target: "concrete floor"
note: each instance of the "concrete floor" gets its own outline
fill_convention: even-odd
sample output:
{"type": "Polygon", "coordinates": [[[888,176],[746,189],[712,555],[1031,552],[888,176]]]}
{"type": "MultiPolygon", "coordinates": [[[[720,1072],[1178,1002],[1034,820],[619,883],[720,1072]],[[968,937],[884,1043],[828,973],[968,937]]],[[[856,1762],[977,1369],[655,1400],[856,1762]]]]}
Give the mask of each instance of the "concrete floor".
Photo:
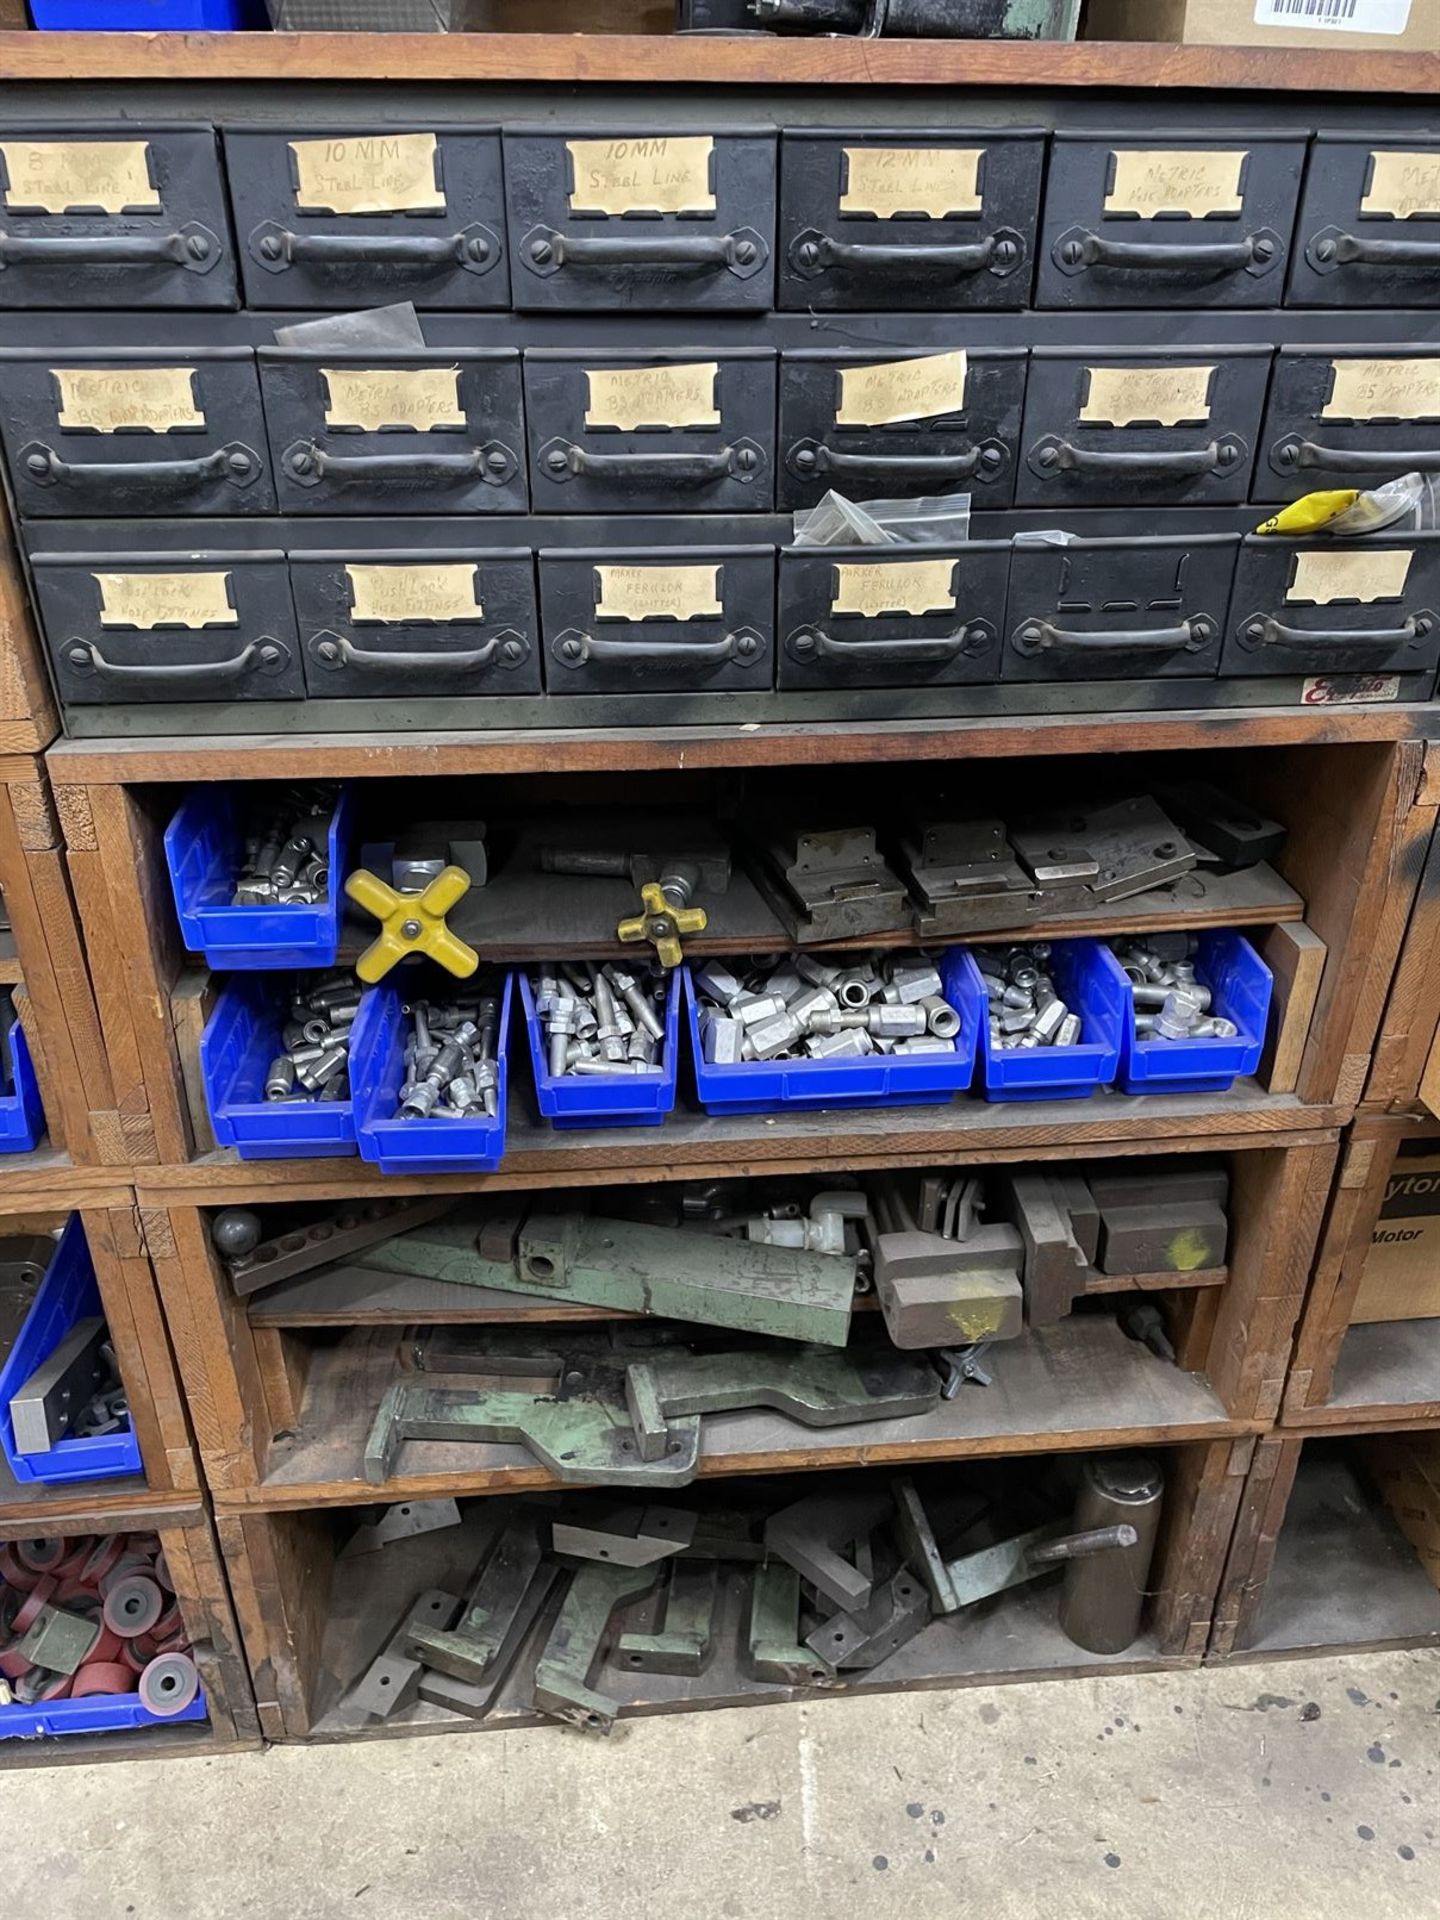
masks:
{"type": "Polygon", "coordinates": [[[416,1920],[800,1920],[851,1912],[872,1920],[1035,1920],[1434,1920],[1440,1900],[1440,1653],[1426,1651],[1244,1666],[1215,1671],[934,1692],[624,1722],[608,1743],[557,1730],[368,1742],[216,1759],[49,1769],[6,1775],[0,1790],[0,1913],[36,1920],[211,1920],[402,1916],[416,1920]]]}

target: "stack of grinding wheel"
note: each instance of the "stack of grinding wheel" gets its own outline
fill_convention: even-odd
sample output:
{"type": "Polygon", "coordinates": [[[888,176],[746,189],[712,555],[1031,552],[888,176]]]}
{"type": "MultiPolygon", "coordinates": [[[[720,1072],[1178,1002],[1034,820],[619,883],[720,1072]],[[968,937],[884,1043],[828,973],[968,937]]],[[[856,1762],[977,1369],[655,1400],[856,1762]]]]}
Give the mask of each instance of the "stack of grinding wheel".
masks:
{"type": "Polygon", "coordinates": [[[21,1540],[0,1545],[0,1704],[49,1702],[69,1698],[137,1694],[149,1714],[165,1720],[181,1713],[196,1699],[200,1681],[159,1540],[152,1534],[115,1534],[101,1537],[21,1540]]]}

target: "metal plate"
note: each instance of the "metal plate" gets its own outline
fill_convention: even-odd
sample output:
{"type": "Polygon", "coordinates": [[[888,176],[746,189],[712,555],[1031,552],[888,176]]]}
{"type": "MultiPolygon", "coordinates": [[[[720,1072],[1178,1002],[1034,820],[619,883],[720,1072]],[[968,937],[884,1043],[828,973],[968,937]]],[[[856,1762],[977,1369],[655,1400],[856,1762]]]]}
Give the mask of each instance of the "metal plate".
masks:
{"type": "Polygon", "coordinates": [[[1396,347],[1281,349],[1277,354],[1256,464],[1253,490],[1256,500],[1284,502],[1317,490],[1374,487],[1412,471],[1440,474],[1440,347],[1396,347]]]}
{"type": "Polygon", "coordinates": [[[1219,534],[1172,538],[1078,541],[1064,547],[1018,547],[1012,552],[1006,641],[1001,671],[1002,680],[1095,680],[1129,676],[1213,678],[1217,670],[1238,545],[1237,536],[1219,534]]]}
{"type": "Polygon", "coordinates": [[[513,254],[514,306],[519,309],[764,311],[773,303],[776,141],[774,134],[689,134],[654,127],[561,132],[507,128],[504,137],[506,197],[513,254]],[[662,201],[685,202],[688,210],[661,211],[662,201]]]}
{"type": "Polygon", "coordinates": [[[1039,130],[948,130],[788,130],[783,134],[777,303],[781,308],[820,311],[884,307],[892,310],[1017,309],[1026,305],[1030,290],[1045,140],[1039,130]]]}
{"type": "Polygon", "coordinates": [[[1440,140],[1433,133],[1394,135],[1319,133],[1313,142],[1299,215],[1287,294],[1288,304],[1311,307],[1416,307],[1440,305],[1440,140]]]}
{"type": "Polygon", "coordinates": [[[1222,674],[1371,673],[1434,671],[1440,660],[1440,532],[1405,534],[1382,533],[1349,542],[1321,537],[1302,541],[1250,536],[1241,545],[1221,666],[1222,674]]]}
{"type": "Polygon", "coordinates": [[[783,509],[814,505],[832,488],[855,500],[971,492],[976,508],[1007,507],[1012,501],[1026,380],[1027,354],[1019,348],[978,351],[967,356],[962,407],[942,414],[875,425],[837,425],[837,415],[844,411],[845,371],[904,363],[912,356],[893,352],[788,351],[781,357],[779,503],[783,509]]]}
{"type": "Polygon", "coordinates": [[[500,143],[497,131],[410,123],[380,126],[225,129],[225,154],[247,305],[264,309],[377,307],[408,300],[420,309],[504,309],[509,303],[500,143]]]}
{"type": "Polygon", "coordinates": [[[589,349],[527,351],[524,372],[532,495],[538,511],[557,513],[653,511],[768,512],[774,505],[775,482],[776,356],[772,351],[697,349],[622,351],[597,346],[589,349]]]}
{"type": "Polygon", "coordinates": [[[1043,308],[1090,307],[1154,308],[1273,307],[1280,304],[1306,148],[1304,138],[1253,132],[1173,137],[1164,132],[1120,135],[1056,132],[1047,179],[1044,223],[1037,251],[1036,305],[1043,308]]]}
{"type": "Polygon", "coordinates": [[[1021,454],[1017,464],[1016,504],[1033,507],[1211,505],[1245,501],[1269,374],[1270,349],[1194,348],[1180,352],[1164,348],[1121,350],[1037,349],[1031,356],[1021,454]]]}
{"type": "Polygon", "coordinates": [[[141,123],[119,125],[10,123],[0,126],[0,308],[234,308],[239,305],[235,265],[215,134],[211,126],[141,123]]]}

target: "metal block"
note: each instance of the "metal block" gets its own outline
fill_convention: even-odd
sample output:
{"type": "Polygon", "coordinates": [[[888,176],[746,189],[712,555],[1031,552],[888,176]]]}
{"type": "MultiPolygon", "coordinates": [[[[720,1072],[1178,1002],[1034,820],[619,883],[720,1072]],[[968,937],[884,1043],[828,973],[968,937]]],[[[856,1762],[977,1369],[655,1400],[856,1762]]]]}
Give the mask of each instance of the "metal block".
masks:
{"type": "Polygon", "coordinates": [[[604,1653],[613,1615],[618,1607],[648,1591],[659,1581],[658,1567],[636,1568],[587,1563],[576,1571],[558,1618],[535,1670],[534,1701],[541,1712],[586,1731],[609,1734],[619,1710],[619,1704],[588,1684],[604,1653]]]}
{"type": "Polygon", "coordinates": [[[1107,1206],[1101,1214],[1100,1270],[1109,1276],[1172,1272],[1182,1274],[1225,1265],[1229,1224],[1223,1208],[1214,1201],[1172,1202],[1159,1197],[1153,1205],[1129,1207],[1107,1206]]]}
{"type": "Polygon", "coordinates": [[[390,1506],[377,1521],[361,1526],[346,1544],[340,1558],[354,1558],[378,1551],[389,1545],[427,1533],[457,1527],[462,1519],[455,1499],[443,1498],[426,1501],[411,1501],[390,1506]]]}
{"type": "Polygon", "coordinates": [[[545,1557],[536,1517],[523,1514],[507,1524],[495,1542],[465,1602],[463,1612],[455,1625],[426,1617],[411,1625],[403,1650],[424,1665],[472,1685],[492,1678],[491,1670],[500,1649],[522,1615],[533,1620],[539,1604],[534,1592],[545,1557]]]}
{"type": "Polygon", "coordinates": [[[73,1422],[94,1395],[105,1386],[111,1374],[102,1352],[109,1340],[108,1325],[102,1316],[77,1322],[9,1401],[9,1412],[16,1450],[22,1454],[46,1453],[70,1432],[73,1422]]]}
{"type": "Polygon", "coordinates": [[[707,1663],[711,1650],[719,1565],[714,1561],[677,1560],[673,1566],[665,1592],[663,1626],[653,1633],[624,1633],[619,1638],[616,1662],[641,1671],[685,1675],[699,1674],[707,1663]]]}
{"type": "Polygon", "coordinates": [[[752,1677],[785,1685],[824,1685],[835,1681],[835,1668],[800,1641],[801,1574],[779,1560],[769,1560],[756,1567],[752,1577],[750,1610],[747,1631],[748,1667],[752,1677]]]}
{"type": "Polygon", "coordinates": [[[855,1612],[837,1614],[812,1630],[805,1642],[813,1651],[829,1660],[839,1669],[874,1669],[921,1631],[931,1621],[930,1599],[923,1582],[907,1568],[902,1568],[878,1589],[866,1607],[855,1612]]]}
{"type": "MultiPolygon", "coordinates": [[[[957,1272],[953,1263],[947,1272],[928,1275],[902,1271],[875,1278],[874,1287],[890,1337],[903,1350],[927,1349],[1016,1337],[1023,1331],[1023,1296],[1020,1280],[1008,1263],[1010,1248],[991,1264],[957,1272]]],[[[1010,1234],[1010,1230],[1000,1227],[981,1229],[986,1238],[1010,1234]]],[[[1020,1253],[1017,1234],[1013,1250],[1017,1262],[1020,1253]]]]}
{"type": "Polygon", "coordinates": [[[800,942],[847,939],[860,940],[876,932],[904,930],[911,924],[906,889],[879,853],[874,827],[842,829],[789,829],[777,836],[767,830],[758,834],[754,846],[753,876],[793,937],[800,942]]]}
{"type": "Polygon", "coordinates": [[[867,1538],[891,1513],[890,1491],[853,1489],[809,1496],[769,1516],[764,1529],[765,1548],[782,1559],[841,1609],[865,1606],[872,1594],[871,1577],[839,1550],[867,1538]]]}
{"type": "Polygon", "coordinates": [[[102,1630],[100,1620],[50,1604],[40,1609],[29,1629],[19,1641],[16,1649],[20,1656],[32,1665],[52,1673],[73,1674],[78,1670],[99,1640],[102,1630]]]}
{"type": "Polygon", "coordinates": [[[697,1529],[700,1515],[692,1511],[657,1507],[630,1507],[599,1511],[591,1503],[573,1517],[557,1516],[552,1526],[552,1548],[557,1553],[633,1567],[649,1566],[689,1550],[697,1529]]]}
{"type": "Polygon", "coordinates": [[[1027,1320],[1031,1326],[1047,1326],[1064,1317],[1087,1284],[1089,1265],[1072,1228],[1063,1193],[1049,1175],[1015,1173],[1005,1182],[1007,1208],[1018,1229],[1024,1252],[1022,1274],[1027,1320]]]}
{"type": "Polygon", "coordinates": [[[385,1719],[413,1702],[416,1695],[422,1663],[406,1651],[412,1633],[428,1626],[447,1628],[462,1605],[458,1596],[439,1590],[427,1590],[408,1609],[389,1641],[345,1697],[346,1707],[372,1718],[385,1719]]]}

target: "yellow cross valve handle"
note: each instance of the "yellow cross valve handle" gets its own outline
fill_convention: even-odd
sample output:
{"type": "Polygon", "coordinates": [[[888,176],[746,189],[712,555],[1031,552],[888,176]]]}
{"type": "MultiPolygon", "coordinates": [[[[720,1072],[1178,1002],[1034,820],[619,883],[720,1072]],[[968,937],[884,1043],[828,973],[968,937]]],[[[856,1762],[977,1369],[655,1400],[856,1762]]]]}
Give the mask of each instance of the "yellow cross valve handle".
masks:
{"type": "Polygon", "coordinates": [[[463,869],[450,864],[418,894],[401,894],[369,870],[357,869],[345,881],[346,894],[381,923],[381,932],[358,960],[355,970],[360,980],[371,985],[384,978],[398,962],[413,955],[427,956],[457,978],[467,978],[479,968],[479,954],[447,928],[446,915],[470,889],[471,879],[463,869]]]}
{"type": "Polygon", "coordinates": [[[669,904],[659,884],[651,882],[640,888],[642,914],[619,921],[616,931],[620,943],[631,944],[647,941],[653,945],[662,968],[673,969],[681,964],[683,955],[680,936],[704,932],[708,924],[708,914],[701,908],[674,908],[669,904]]]}

